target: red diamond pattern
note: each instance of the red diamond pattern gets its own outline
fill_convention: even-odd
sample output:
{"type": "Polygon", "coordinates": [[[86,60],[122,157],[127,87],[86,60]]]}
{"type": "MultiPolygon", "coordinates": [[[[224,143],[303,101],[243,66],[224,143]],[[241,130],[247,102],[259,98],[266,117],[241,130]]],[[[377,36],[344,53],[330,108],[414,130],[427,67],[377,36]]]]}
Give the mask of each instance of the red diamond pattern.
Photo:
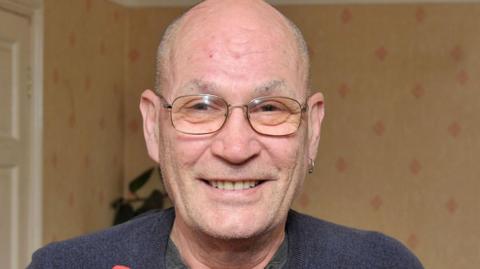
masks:
{"type": "Polygon", "coordinates": [[[346,83],[342,83],[339,87],[337,91],[338,91],[339,95],[343,98],[345,98],[348,94],[350,92],[350,88],[346,83]]]}
{"type": "Polygon", "coordinates": [[[378,136],[382,136],[384,134],[385,130],[385,126],[383,122],[383,121],[380,120],[378,121],[374,124],[373,129],[374,133],[378,136]]]}
{"type": "Polygon", "coordinates": [[[422,166],[420,162],[416,159],[415,159],[413,160],[412,160],[409,167],[410,169],[411,174],[416,175],[420,173],[422,169],[422,166]]]}
{"type": "Polygon", "coordinates": [[[462,129],[460,124],[456,121],[453,121],[448,127],[448,131],[451,136],[455,138],[457,138],[460,134],[462,129]]]}
{"type": "Polygon", "coordinates": [[[137,49],[132,49],[131,51],[130,49],[129,55],[129,59],[131,63],[136,63],[140,56],[140,54],[137,49]]]}
{"type": "Polygon", "coordinates": [[[459,62],[463,59],[464,55],[463,49],[458,45],[457,44],[450,52],[450,54],[452,58],[455,62],[459,62]]]}
{"type": "Polygon", "coordinates": [[[380,209],[380,208],[383,204],[383,200],[381,196],[380,195],[376,195],[370,200],[370,204],[372,208],[376,211],[380,209]]]}
{"type": "Polygon", "coordinates": [[[416,9],[415,16],[416,20],[418,23],[422,23],[425,19],[426,15],[425,9],[424,11],[424,8],[420,7],[416,9]]]}
{"type": "Polygon", "coordinates": [[[341,172],[345,172],[348,168],[348,165],[346,161],[343,157],[339,157],[336,162],[336,167],[337,171],[343,173],[341,172]]]}
{"type": "Polygon", "coordinates": [[[380,61],[384,61],[387,56],[388,52],[382,45],[381,47],[380,47],[375,50],[375,54],[376,56],[380,61]]]}
{"type": "Polygon", "coordinates": [[[422,84],[421,83],[417,83],[412,90],[412,95],[417,99],[419,99],[424,96],[425,92],[425,90],[422,84]]]}
{"type": "Polygon", "coordinates": [[[352,19],[352,13],[350,9],[349,8],[345,8],[345,10],[344,8],[341,14],[341,21],[345,24],[349,23],[352,19]]]}
{"type": "Polygon", "coordinates": [[[416,249],[418,245],[419,241],[417,235],[415,233],[411,233],[413,234],[410,234],[407,240],[407,245],[412,249],[416,249]]]}
{"type": "Polygon", "coordinates": [[[456,200],[452,197],[446,202],[446,204],[445,205],[447,210],[451,215],[455,214],[455,213],[458,209],[458,205],[456,200]]]}

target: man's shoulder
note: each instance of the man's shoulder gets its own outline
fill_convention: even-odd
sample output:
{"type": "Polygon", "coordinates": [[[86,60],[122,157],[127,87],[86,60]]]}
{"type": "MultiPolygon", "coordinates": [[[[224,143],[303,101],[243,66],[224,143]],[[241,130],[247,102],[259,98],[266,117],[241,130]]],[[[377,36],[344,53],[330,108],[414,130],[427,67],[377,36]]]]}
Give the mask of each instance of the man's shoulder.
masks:
{"type": "Polygon", "coordinates": [[[114,265],[129,265],[138,264],[138,261],[130,260],[134,257],[148,257],[154,250],[158,257],[158,252],[167,242],[174,216],[174,211],[171,209],[164,211],[153,211],[140,216],[132,220],[105,230],[63,241],[51,243],[35,252],[32,258],[32,263],[28,268],[110,268],[114,265]]]}
{"type": "Polygon", "coordinates": [[[407,268],[412,269],[423,268],[418,259],[401,243],[395,239],[378,232],[368,231],[347,227],[309,216],[291,210],[287,223],[287,230],[292,238],[292,242],[308,264],[312,265],[335,266],[340,265],[344,268],[407,268]],[[295,240],[302,240],[301,245],[293,241],[295,240]]]}

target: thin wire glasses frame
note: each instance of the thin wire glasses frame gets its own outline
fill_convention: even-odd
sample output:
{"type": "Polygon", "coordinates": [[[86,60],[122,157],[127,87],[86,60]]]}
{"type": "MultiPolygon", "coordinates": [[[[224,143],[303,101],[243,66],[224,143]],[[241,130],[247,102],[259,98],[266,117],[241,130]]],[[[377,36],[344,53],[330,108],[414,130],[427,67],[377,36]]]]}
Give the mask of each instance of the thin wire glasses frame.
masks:
{"type": "MultiPolygon", "coordinates": [[[[265,96],[255,98],[243,105],[235,105],[229,104],[226,100],[219,96],[208,94],[185,95],[177,97],[170,104],[162,95],[157,94],[161,100],[163,108],[169,111],[171,124],[178,131],[185,134],[194,135],[204,135],[214,133],[222,129],[227,121],[231,111],[235,108],[242,108],[249,124],[252,129],[259,134],[271,136],[285,136],[290,135],[296,132],[300,126],[303,118],[303,114],[309,109],[306,103],[302,104],[293,98],[281,96],[265,96]],[[205,111],[205,104],[209,108],[214,108],[210,104],[216,102],[218,114],[211,116],[211,118],[205,119],[203,123],[197,119],[200,123],[192,123],[191,125],[197,124],[197,128],[206,130],[198,131],[193,131],[194,127],[191,129],[179,126],[180,110],[195,110],[194,114],[200,111],[205,111]],[[282,109],[289,109],[282,116],[281,122],[276,123],[271,120],[276,111],[271,111],[271,109],[279,110],[271,104],[280,105],[282,109]],[[267,119],[263,124],[258,117],[251,117],[255,113],[255,109],[268,109],[263,114],[267,119]],[[202,103],[195,103],[190,107],[184,107],[190,102],[199,101],[202,103]],[[205,121],[209,121],[209,124],[215,126],[210,129],[206,127],[205,121]],[[289,117],[293,117],[293,123],[286,122],[289,117]],[[263,104],[268,104],[264,108],[258,107],[263,104]],[[283,123],[284,129],[281,128],[283,123]],[[285,124],[288,125],[286,129],[285,124]]],[[[279,121],[278,116],[275,120],[279,121]]]]}

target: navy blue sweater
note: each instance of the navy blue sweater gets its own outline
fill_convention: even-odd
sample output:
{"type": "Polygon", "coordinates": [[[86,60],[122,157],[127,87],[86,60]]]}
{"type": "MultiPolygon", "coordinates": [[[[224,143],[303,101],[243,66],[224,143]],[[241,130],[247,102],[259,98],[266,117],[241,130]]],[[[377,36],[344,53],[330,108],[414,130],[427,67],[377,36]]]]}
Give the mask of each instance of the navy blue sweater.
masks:
{"type": "MultiPolygon", "coordinates": [[[[121,265],[134,269],[148,269],[165,268],[165,251],[175,215],[173,208],[163,211],[158,211],[147,214],[128,222],[97,233],[47,245],[34,253],[29,269],[44,268],[65,268],[111,269],[116,265],[121,265]]],[[[363,231],[345,227],[307,216],[291,210],[288,216],[286,228],[288,235],[288,261],[287,268],[336,268],[340,269],[353,268],[358,269],[367,268],[412,269],[423,268],[418,259],[399,242],[380,233],[363,231]]]]}

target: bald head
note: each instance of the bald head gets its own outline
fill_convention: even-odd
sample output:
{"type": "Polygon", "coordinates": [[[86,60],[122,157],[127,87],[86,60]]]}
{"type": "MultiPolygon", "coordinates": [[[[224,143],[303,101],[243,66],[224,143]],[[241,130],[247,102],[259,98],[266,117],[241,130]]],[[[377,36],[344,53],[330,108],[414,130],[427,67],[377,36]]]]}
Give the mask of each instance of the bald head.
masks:
{"type": "Polygon", "coordinates": [[[157,68],[155,89],[158,93],[171,86],[169,82],[174,79],[173,66],[174,60],[186,50],[192,48],[200,48],[204,50],[212,57],[223,57],[228,56],[241,58],[242,55],[255,53],[262,49],[275,49],[282,48],[286,57],[292,57],[292,64],[298,65],[298,70],[303,78],[305,87],[308,91],[309,63],[308,52],[305,41],[299,29],[289,20],[266,2],[259,0],[206,0],[195,6],[167,27],[158,49],[157,58],[157,68]],[[212,43],[206,45],[206,41],[212,43]]]}

